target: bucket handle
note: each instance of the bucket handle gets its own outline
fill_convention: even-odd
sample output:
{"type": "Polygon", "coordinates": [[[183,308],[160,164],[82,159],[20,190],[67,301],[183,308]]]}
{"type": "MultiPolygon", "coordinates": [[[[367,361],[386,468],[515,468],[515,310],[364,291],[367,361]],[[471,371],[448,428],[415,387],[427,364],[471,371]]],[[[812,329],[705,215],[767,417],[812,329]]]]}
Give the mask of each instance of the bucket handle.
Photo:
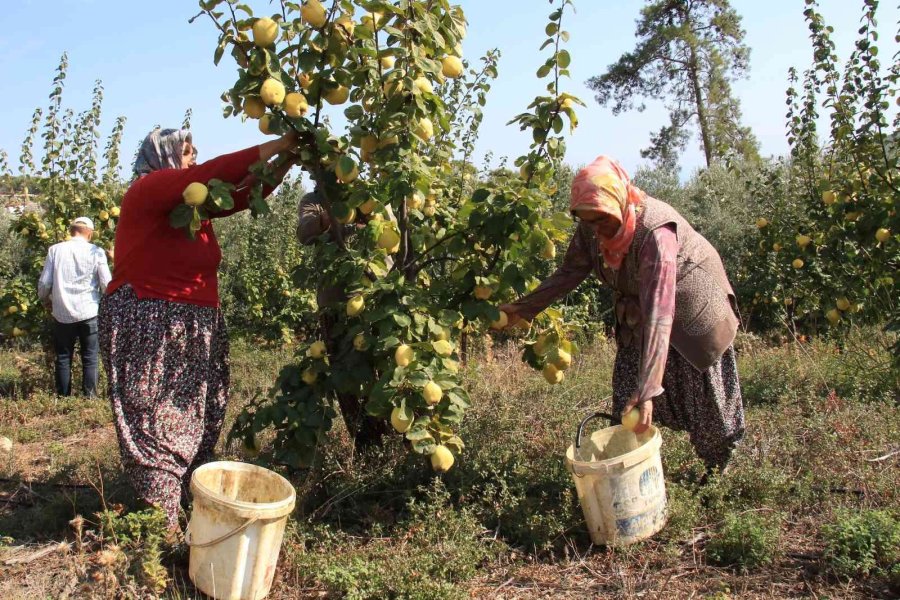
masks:
{"type": "Polygon", "coordinates": [[[587,423],[593,419],[602,418],[608,419],[612,425],[617,420],[611,415],[602,411],[598,411],[587,416],[581,421],[577,429],[574,445],[576,449],[580,449],[580,444],[584,428],[587,423]]]}
{"type": "Polygon", "coordinates": [[[217,544],[228,539],[233,536],[238,534],[244,531],[259,520],[260,516],[255,516],[246,521],[241,525],[229,532],[211,541],[203,543],[197,543],[193,541],[189,527],[185,534],[185,542],[189,547],[198,548],[206,548],[217,544]]]}

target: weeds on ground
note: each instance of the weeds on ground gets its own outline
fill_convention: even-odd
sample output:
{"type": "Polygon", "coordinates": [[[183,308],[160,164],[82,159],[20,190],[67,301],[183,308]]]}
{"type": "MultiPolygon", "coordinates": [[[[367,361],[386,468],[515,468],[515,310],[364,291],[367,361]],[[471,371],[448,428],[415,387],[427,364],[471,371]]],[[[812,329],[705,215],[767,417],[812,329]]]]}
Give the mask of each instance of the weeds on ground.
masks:
{"type": "Polygon", "coordinates": [[[660,537],[668,541],[677,542],[683,541],[689,538],[694,529],[705,523],[705,513],[701,498],[695,487],[671,482],[667,487],[667,524],[660,533],[660,537]]]}
{"type": "Polygon", "coordinates": [[[745,351],[740,354],[739,369],[744,402],[749,406],[773,405],[826,398],[831,394],[848,401],[867,403],[898,401],[900,397],[900,374],[891,368],[892,362],[891,348],[895,338],[877,327],[852,328],[841,339],[818,338],[810,342],[785,344],[774,348],[763,346],[751,336],[744,335],[742,341],[745,351]]]}
{"type": "Polygon", "coordinates": [[[825,384],[816,370],[811,368],[802,352],[793,345],[776,348],[770,348],[763,351],[752,350],[740,356],[739,369],[743,400],[748,407],[783,404],[792,402],[797,399],[817,395],[825,384]]]}
{"type": "Polygon", "coordinates": [[[24,444],[63,438],[89,431],[107,424],[111,421],[111,410],[106,399],[75,396],[61,398],[49,392],[37,392],[30,395],[27,401],[14,401],[0,406],[0,434],[8,436],[17,443],[24,444]]]}
{"type": "Polygon", "coordinates": [[[101,583],[106,587],[121,586],[125,589],[144,591],[152,595],[159,595],[165,590],[169,581],[168,571],[163,562],[166,547],[166,516],[159,508],[150,508],[140,511],[130,512],[108,509],[96,514],[99,520],[100,541],[103,547],[94,558],[95,569],[90,576],[94,582],[101,583]]]}
{"type": "MultiPolygon", "coordinates": [[[[353,453],[351,441],[341,426],[330,432],[321,466],[296,478],[299,517],[286,538],[281,568],[289,574],[280,581],[303,581],[309,589],[349,598],[464,597],[470,583],[524,557],[541,559],[540,569],[550,570],[556,559],[592,554],[574,488],[562,458],[580,418],[599,408],[606,409],[614,345],[601,339],[577,357],[562,385],[551,387],[518,361],[518,354],[498,343],[491,358],[473,359],[467,369],[467,386],[476,402],[462,429],[468,448],[437,484],[425,460],[406,451],[398,435],[386,438],[384,446],[362,455],[353,453]]],[[[708,559],[749,571],[800,545],[806,552],[825,515],[838,505],[889,506],[897,502],[896,459],[870,460],[890,453],[900,432],[896,405],[873,392],[886,389],[883,379],[868,383],[866,370],[856,368],[850,354],[883,356],[877,344],[861,337],[856,347],[839,349],[825,339],[794,348],[753,343],[738,355],[747,399],[747,435],[726,475],[715,475],[701,486],[704,469],[685,434],[664,429],[662,454],[669,498],[669,521],[655,542],[640,545],[623,559],[675,566],[686,559],[684,541],[708,538],[708,559]],[[744,515],[765,516],[786,514],[784,536],[764,541],[778,527],[746,521],[744,515]]],[[[84,485],[96,471],[96,457],[77,452],[86,428],[110,424],[106,402],[53,398],[46,386],[29,394],[28,401],[0,396],[0,434],[13,436],[19,444],[32,440],[30,464],[52,482],[84,485]],[[48,473],[43,467],[56,456],[60,470],[48,473]]],[[[126,515],[118,513],[83,558],[95,590],[136,597],[155,587],[156,565],[173,566],[163,547],[161,558],[143,533],[136,547],[112,540],[108,531],[128,531],[126,515]]],[[[94,490],[34,486],[34,494],[25,496],[14,479],[6,486],[18,503],[0,516],[0,531],[15,536],[17,543],[59,538],[74,513],[92,514],[101,508],[94,490]]],[[[233,354],[234,394],[229,418],[248,399],[268,386],[288,353],[256,348],[238,341],[233,354]]],[[[832,540],[828,562],[851,565],[840,571],[857,583],[865,578],[862,557],[881,554],[852,535],[828,532],[820,537],[832,540]]],[[[109,464],[105,498],[124,501],[115,483],[118,465],[109,464]]],[[[896,572],[896,563],[876,562],[868,577],[896,572]]],[[[10,478],[17,478],[23,463],[13,451],[6,467],[10,478]]],[[[176,569],[166,592],[187,590],[176,569]]],[[[117,454],[111,434],[103,442],[111,455],[117,454]]],[[[12,364],[0,354],[0,371],[12,364]]]]}
{"type": "Polygon", "coordinates": [[[778,466],[767,462],[752,464],[740,464],[744,461],[737,459],[725,475],[719,474],[712,476],[707,484],[697,489],[698,493],[710,517],[717,520],[722,520],[729,514],[745,510],[777,507],[788,510],[798,498],[793,491],[795,483],[791,476],[778,466]]]}
{"type": "Polygon", "coordinates": [[[888,510],[851,510],[845,509],[837,512],[831,522],[824,525],[822,529],[822,536],[824,540],[824,558],[831,572],[842,578],[867,577],[871,575],[891,578],[895,585],[900,584],[900,517],[888,510]]]}
{"type": "Polygon", "coordinates": [[[330,593],[355,600],[394,598],[449,599],[469,597],[462,583],[473,578],[480,566],[497,555],[503,545],[491,539],[470,509],[453,506],[449,492],[440,480],[435,480],[430,487],[420,490],[421,498],[409,503],[407,517],[390,528],[373,527],[369,537],[351,536],[336,527],[320,525],[300,525],[294,530],[292,547],[288,549],[290,564],[301,579],[314,579],[330,593]]]}
{"type": "Polygon", "coordinates": [[[0,397],[7,397],[22,400],[26,399],[33,391],[49,387],[52,383],[52,375],[49,371],[45,355],[39,351],[22,350],[0,354],[0,397]]]}
{"type": "Polygon", "coordinates": [[[23,499],[23,505],[16,510],[0,514],[0,531],[19,542],[57,538],[66,532],[69,522],[76,513],[90,514],[102,507],[95,490],[73,489],[59,489],[39,487],[29,493],[37,492],[40,496],[20,495],[23,499]]]}
{"type": "Polygon", "coordinates": [[[529,460],[522,456],[507,457],[503,460],[489,452],[479,452],[478,456],[473,456],[462,476],[467,481],[461,487],[464,492],[461,500],[474,511],[485,526],[495,531],[509,544],[529,551],[544,552],[562,548],[567,534],[583,535],[583,520],[569,473],[558,456],[550,456],[529,460]]]}
{"type": "Polygon", "coordinates": [[[721,528],[715,533],[706,546],[706,556],[712,563],[748,571],[770,564],[777,558],[779,546],[780,526],[780,518],[776,515],[766,515],[758,513],[747,512],[727,515],[721,528]]]}

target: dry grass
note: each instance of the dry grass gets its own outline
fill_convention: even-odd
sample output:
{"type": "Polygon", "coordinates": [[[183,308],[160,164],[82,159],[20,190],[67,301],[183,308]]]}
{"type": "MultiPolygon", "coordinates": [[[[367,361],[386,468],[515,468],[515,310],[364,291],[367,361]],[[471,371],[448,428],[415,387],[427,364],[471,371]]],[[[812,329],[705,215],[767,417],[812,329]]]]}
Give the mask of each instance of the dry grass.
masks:
{"type": "MultiPolygon", "coordinates": [[[[709,597],[714,598],[849,598],[890,597],[890,592],[881,580],[836,581],[823,569],[819,528],[842,507],[897,507],[900,503],[900,455],[874,461],[896,449],[900,433],[900,411],[887,394],[872,398],[866,372],[840,372],[841,357],[828,346],[770,348],[755,342],[740,356],[749,405],[747,435],[730,472],[705,486],[697,486],[698,465],[683,434],[665,431],[664,459],[673,513],[670,525],[654,540],[618,551],[592,547],[583,531],[567,474],[558,464],[578,420],[608,396],[613,347],[600,341],[581,354],[561,386],[552,388],[520,362],[511,347],[501,344],[467,369],[467,384],[475,404],[463,432],[469,448],[443,482],[441,501],[420,458],[407,456],[393,439],[378,456],[351,456],[345,431],[336,428],[322,470],[295,477],[302,502],[288,538],[272,598],[380,597],[370,590],[393,590],[394,597],[561,598],[709,597]],[[727,514],[768,510],[781,516],[777,559],[771,567],[748,572],[709,566],[703,548],[727,514]],[[423,571],[440,573],[447,556],[464,568],[431,588],[423,571]],[[823,371],[851,393],[829,395],[823,371]],[[410,508],[409,499],[435,504],[423,509],[410,508]],[[781,378],[775,377],[771,365],[781,366],[781,378]]],[[[14,454],[0,459],[0,536],[0,563],[75,536],[67,522],[78,512],[88,518],[101,507],[100,488],[107,504],[132,504],[129,490],[121,478],[116,442],[105,400],[55,400],[38,381],[27,396],[0,396],[0,434],[14,438],[14,454]]],[[[102,542],[82,552],[54,552],[31,563],[0,567],[0,598],[123,596],[125,587],[84,587],[102,542]]],[[[290,353],[256,349],[237,343],[233,352],[234,410],[265,388],[290,353]]],[[[168,598],[197,598],[187,579],[183,553],[165,559],[171,575],[168,598]]],[[[0,370],[7,381],[14,380],[16,364],[40,364],[40,355],[0,353],[0,370]]]]}

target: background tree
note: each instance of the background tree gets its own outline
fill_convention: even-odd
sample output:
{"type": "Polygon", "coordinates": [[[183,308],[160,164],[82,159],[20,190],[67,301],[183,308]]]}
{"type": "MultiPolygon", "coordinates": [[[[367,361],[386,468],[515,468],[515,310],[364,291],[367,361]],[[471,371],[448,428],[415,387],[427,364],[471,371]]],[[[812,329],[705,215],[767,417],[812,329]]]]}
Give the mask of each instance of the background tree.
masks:
{"type": "Polygon", "coordinates": [[[5,339],[26,337],[39,333],[49,321],[49,314],[37,307],[36,285],[49,246],[67,239],[69,223],[76,217],[89,216],[96,225],[94,243],[108,251],[112,248],[123,188],[119,177],[120,147],[125,124],[125,117],[117,117],[104,147],[101,166],[98,160],[100,153],[100,132],[103,92],[100,81],[95,82],[90,108],[79,113],[64,107],[62,99],[68,68],[68,55],[63,54],[55,73],[47,109],[36,108],[21,148],[18,177],[13,178],[4,160],[0,166],[0,183],[11,195],[11,202],[22,211],[8,229],[16,238],[10,238],[17,251],[6,254],[0,265],[0,335],[5,339]],[[44,141],[40,162],[36,162],[34,149],[38,136],[44,141]]]}
{"type": "Polygon", "coordinates": [[[900,126],[900,115],[890,109],[900,91],[900,54],[895,54],[886,68],[879,57],[877,18],[878,0],[862,0],[862,13],[855,47],[842,67],[832,37],[834,29],[825,23],[815,0],[806,0],[805,14],[813,50],[813,64],[801,74],[791,69],[791,86],[787,92],[787,129],[791,149],[788,193],[766,195],[757,220],[760,254],[766,265],[751,269],[753,274],[772,273],[759,286],[775,284],[776,296],[783,299],[790,319],[816,319],[840,330],[848,323],[885,322],[891,330],[900,329],[900,288],[896,276],[900,262],[896,201],[900,194],[900,160],[891,142],[900,126]],[[829,127],[819,127],[820,116],[828,118],[829,127]]]}
{"type": "Polygon", "coordinates": [[[300,285],[318,279],[310,260],[311,250],[299,245],[296,238],[297,206],[305,191],[298,180],[286,180],[269,199],[270,213],[255,219],[245,212],[217,221],[216,230],[223,254],[219,277],[219,287],[221,303],[229,329],[233,334],[290,345],[299,337],[307,337],[315,333],[304,326],[312,321],[309,314],[316,309],[314,286],[300,285]]]}
{"type": "Polygon", "coordinates": [[[728,0],[652,0],[642,9],[636,32],[637,45],[633,51],[624,54],[601,75],[592,78],[586,83],[596,94],[596,100],[602,105],[612,102],[614,115],[630,109],[645,110],[644,98],[664,100],[670,113],[670,123],[651,136],[651,145],[641,155],[671,168],[690,138],[689,124],[696,120],[707,165],[733,154],[748,158],[758,157],[758,143],[750,129],[740,125],[741,113],[738,100],[732,94],[731,81],[745,74],[749,65],[749,49],[743,42],[745,33],[741,26],[741,19],[728,0]]]}

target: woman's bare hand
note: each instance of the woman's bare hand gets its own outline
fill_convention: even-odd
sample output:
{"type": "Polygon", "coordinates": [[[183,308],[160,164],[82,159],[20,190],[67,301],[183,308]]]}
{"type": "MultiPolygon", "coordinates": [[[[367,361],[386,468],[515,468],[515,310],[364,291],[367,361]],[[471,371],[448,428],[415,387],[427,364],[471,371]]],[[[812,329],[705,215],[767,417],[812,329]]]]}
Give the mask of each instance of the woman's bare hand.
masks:
{"type": "Polygon", "coordinates": [[[653,405],[653,400],[640,401],[638,394],[633,394],[626,404],[621,416],[625,415],[633,408],[637,406],[640,414],[640,418],[638,423],[633,432],[637,434],[646,432],[652,423],[653,405]]]}
{"type": "Polygon", "coordinates": [[[298,142],[298,137],[296,133],[292,131],[274,140],[264,143],[259,146],[260,160],[267,161],[277,154],[288,152],[295,148],[298,142]]]}

